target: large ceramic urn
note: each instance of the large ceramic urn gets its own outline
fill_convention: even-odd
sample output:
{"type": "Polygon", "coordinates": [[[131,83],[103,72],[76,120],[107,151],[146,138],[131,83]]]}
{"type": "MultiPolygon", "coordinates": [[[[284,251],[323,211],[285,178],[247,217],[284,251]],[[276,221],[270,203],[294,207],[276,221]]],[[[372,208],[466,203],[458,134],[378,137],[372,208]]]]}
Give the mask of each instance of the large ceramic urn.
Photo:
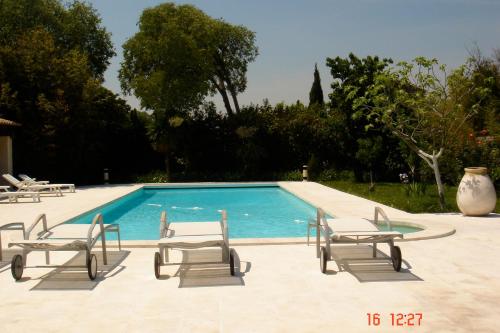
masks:
{"type": "Polygon", "coordinates": [[[467,216],[481,216],[486,215],[494,211],[496,203],[496,194],[494,186],[490,178],[487,173],[487,168],[483,167],[470,167],[464,169],[465,173],[459,185],[456,198],[458,207],[463,214],[467,216]]]}

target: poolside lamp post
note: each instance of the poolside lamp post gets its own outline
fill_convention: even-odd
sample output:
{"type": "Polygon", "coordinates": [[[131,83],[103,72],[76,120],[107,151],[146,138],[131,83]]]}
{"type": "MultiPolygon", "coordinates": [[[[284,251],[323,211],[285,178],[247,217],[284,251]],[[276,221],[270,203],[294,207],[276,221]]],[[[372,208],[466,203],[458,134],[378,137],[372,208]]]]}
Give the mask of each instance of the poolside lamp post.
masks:
{"type": "Polygon", "coordinates": [[[109,184],[109,170],[110,169],[106,168],[105,167],[103,175],[104,183],[105,184],[109,184]]]}
{"type": "Polygon", "coordinates": [[[303,165],[303,169],[302,173],[303,179],[304,182],[308,181],[308,167],[307,165],[303,165]]]}

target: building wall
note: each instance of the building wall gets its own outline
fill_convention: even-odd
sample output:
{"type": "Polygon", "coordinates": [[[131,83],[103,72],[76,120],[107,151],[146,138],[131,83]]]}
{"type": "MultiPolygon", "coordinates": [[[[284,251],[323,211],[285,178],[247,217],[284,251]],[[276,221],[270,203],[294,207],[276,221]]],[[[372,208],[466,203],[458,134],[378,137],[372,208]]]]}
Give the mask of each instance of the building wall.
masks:
{"type": "MultiPolygon", "coordinates": [[[[8,173],[12,174],[13,170],[12,153],[12,140],[10,136],[0,136],[0,175],[3,174],[8,173]]],[[[3,178],[0,177],[0,182],[3,182],[3,178]]]]}

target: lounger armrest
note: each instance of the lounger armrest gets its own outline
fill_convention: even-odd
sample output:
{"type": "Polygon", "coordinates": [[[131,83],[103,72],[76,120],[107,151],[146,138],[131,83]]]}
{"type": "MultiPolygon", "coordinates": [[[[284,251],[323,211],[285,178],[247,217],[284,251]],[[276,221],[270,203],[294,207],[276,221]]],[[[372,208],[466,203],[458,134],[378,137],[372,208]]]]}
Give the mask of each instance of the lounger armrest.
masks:
{"type": "Polygon", "coordinates": [[[221,222],[220,220],[223,237],[224,241],[228,249],[229,247],[228,229],[227,220],[227,212],[224,210],[222,210],[221,213],[221,222]]]}
{"type": "Polygon", "coordinates": [[[94,239],[93,235],[93,231],[96,224],[99,224],[101,238],[105,237],[104,231],[105,233],[105,231],[102,214],[98,213],[94,218],[91,225],[90,225],[87,236],[87,244],[89,251],[93,246],[98,237],[94,239]]]}
{"type": "Polygon", "coordinates": [[[37,238],[39,238],[48,232],[46,215],[44,214],[40,214],[35,220],[33,224],[27,229],[24,239],[29,241],[31,233],[37,224],[41,221],[42,221],[42,224],[43,230],[37,234],[37,238]]]}
{"type": "Polygon", "coordinates": [[[398,237],[403,238],[403,234],[401,232],[395,231],[343,231],[339,232],[335,232],[333,236],[334,238],[347,237],[351,236],[354,237],[371,237],[382,236],[380,237],[389,236],[398,237]]]}
{"type": "Polygon", "coordinates": [[[27,186],[34,185],[34,182],[27,180],[22,180],[18,183],[23,186],[27,186]]]}
{"type": "Polygon", "coordinates": [[[325,213],[321,208],[318,208],[317,211],[317,245],[317,255],[319,258],[319,239],[322,234],[325,241],[325,247],[327,251],[329,257],[331,256],[330,251],[330,232],[325,213]]]}
{"type": "MultiPolygon", "coordinates": [[[[86,245],[87,249],[86,250],[90,252],[93,247],[97,241],[99,237],[101,238],[103,261],[103,265],[107,265],[107,260],[106,237],[106,232],[105,234],[106,229],[104,225],[102,214],[98,213],[94,218],[90,226],[88,231],[86,245]],[[93,233],[94,227],[98,222],[100,230],[99,234],[93,237],[93,233]]],[[[119,239],[119,247],[121,250],[120,238],[119,239]]],[[[116,229],[118,233],[119,238],[119,227],[116,229]]],[[[109,231],[114,231],[113,229],[109,231]]]]}
{"type": "Polygon", "coordinates": [[[10,223],[0,226],[0,231],[5,230],[22,230],[23,232],[23,237],[24,239],[25,227],[25,226],[23,222],[13,222],[15,223],[10,223]]]}
{"type": "Polygon", "coordinates": [[[1,232],[4,231],[8,231],[21,230],[23,233],[23,239],[27,239],[25,237],[26,234],[25,227],[24,223],[20,222],[15,222],[13,223],[9,223],[2,226],[0,226],[0,261],[4,260],[3,259],[2,252],[2,241],[1,232]]]}
{"type": "Polygon", "coordinates": [[[374,221],[375,225],[378,225],[378,215],[380,214],[383,218],[385,222],[388,226],[390,231],[392,231],[393,230],[391,222],[386,214],[382,209],[382,208],[377,206],[376,208],[375,206],[375,212],[374,221]]]}
{"type": "Polygon", "coordinates": [[[42,180],[44,181],[35,181],[35,179],[32,183],[35,185],[39,184],[40,185],[45,185],[50,184],[50,181],[42,180]]]}
{"type": "Polygon", "coordinates": [[[169,224],[167,220],[167,215],[166,211],[162,211],[161,213],[160,222],[160,231],[159,229],[160,235],[160,239],[163,238],[167,237],[168,232],[169,224]]]}
{"type": "Polygon", "coordinates": [[[0,261],[3,261],[2,246],[2,238],[1,233],[2,231],[6,231],[21,230],[23,233],[23,239],[25,239],[26,232],[25,231],[25,227],[24,223],[20,222],[12,222],[14,223],[9,223],[2,226],[0,226],[0,261]]]}

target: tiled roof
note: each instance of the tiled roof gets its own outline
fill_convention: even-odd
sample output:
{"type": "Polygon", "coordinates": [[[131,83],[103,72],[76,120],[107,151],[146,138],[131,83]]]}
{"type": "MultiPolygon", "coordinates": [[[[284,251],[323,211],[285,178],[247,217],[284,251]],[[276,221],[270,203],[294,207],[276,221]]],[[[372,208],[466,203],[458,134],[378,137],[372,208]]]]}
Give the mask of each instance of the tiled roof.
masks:
{"type": "Polygon", "coordinates": [[[0,127],[8,127],[17,126],[21,126],[21,125],[13,121],[1,118],[0,119],[0,127]]]}

